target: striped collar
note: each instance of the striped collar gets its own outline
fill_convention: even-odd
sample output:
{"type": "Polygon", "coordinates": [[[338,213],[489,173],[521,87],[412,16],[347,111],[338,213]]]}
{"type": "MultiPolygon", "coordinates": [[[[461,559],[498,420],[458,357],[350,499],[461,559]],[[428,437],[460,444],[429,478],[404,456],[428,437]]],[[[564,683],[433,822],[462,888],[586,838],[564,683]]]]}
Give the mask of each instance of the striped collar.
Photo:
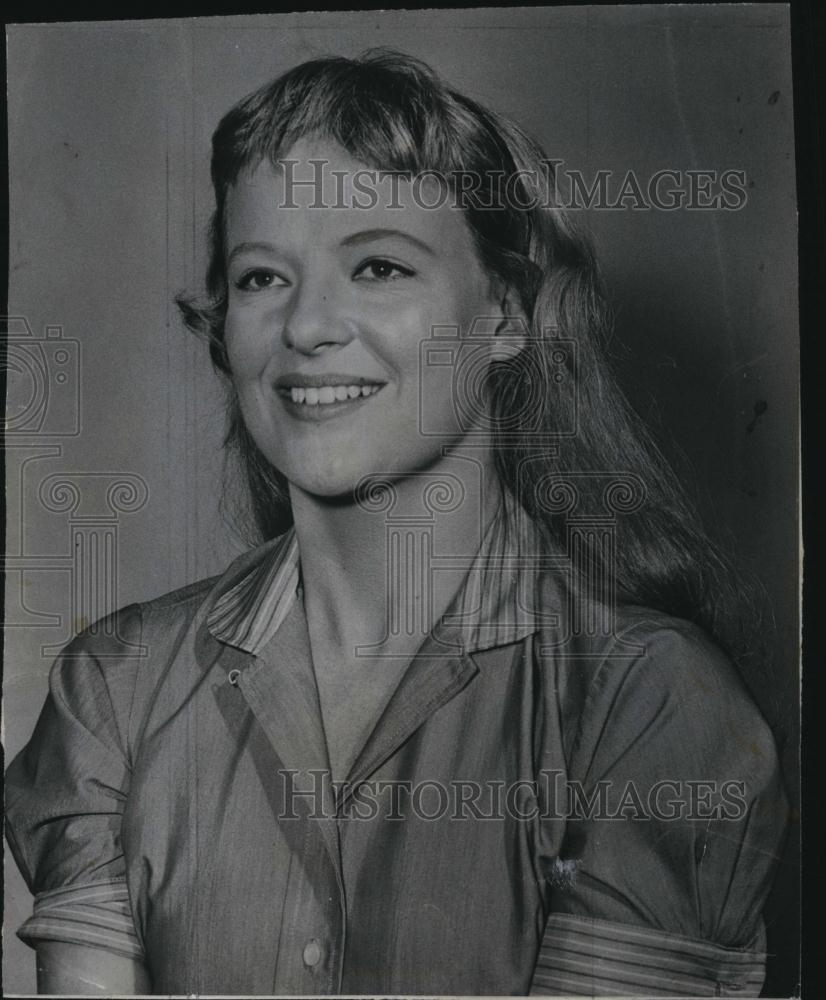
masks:
{"type": "MultiPolygon", "coordinates": [[[[541,557],[542,548],[538,529],[519,507],[517,517],[506,518],[501,508],[492,521],[456,595],[432,634],[439,643],[459,644],[465,652],[475,652],[516,642],[537,631],[543,620],[555,622],[557,615],[540,612],[540,571],[547,560],[541,557]]],[[[286,534],[250,553],[252,566],[242,577],[218,595],[206,619],[209,630],[220,641],[255,654],[273,637],[291,609],[300,591],[300,558],[295,530],[291,528],[286,534]]],[[[438,555],[433,566],[438,570],[438,555]]]]}
{"type": "Polygon", "coordinates": [[[273,542],[266,543],[253,553],[253,566],[240,580],[218,596],[206,619],[209,630],[218,639],[248,652],[255,653],[266,644],[284,620],[297,596],[300,579],[300,566],[297,539],[293,528],[273,542]]]}

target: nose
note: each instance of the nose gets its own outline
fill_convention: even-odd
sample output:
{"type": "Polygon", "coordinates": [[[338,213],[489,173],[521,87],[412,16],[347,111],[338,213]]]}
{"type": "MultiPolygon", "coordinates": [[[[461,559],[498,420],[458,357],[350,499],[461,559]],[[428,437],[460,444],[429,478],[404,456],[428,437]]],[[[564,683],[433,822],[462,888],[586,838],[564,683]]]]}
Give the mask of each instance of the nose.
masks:
{"type": "Polygon", "coordinates": [[[302,354],[313,355],[333,347],[344,345],[352,339],[350,324],[346,323],[338,307],[333,293],[328,284],[321,288],[314,282],[306,282],[296,287],[283,326],[283,339],[287,347],[302,354]]]}

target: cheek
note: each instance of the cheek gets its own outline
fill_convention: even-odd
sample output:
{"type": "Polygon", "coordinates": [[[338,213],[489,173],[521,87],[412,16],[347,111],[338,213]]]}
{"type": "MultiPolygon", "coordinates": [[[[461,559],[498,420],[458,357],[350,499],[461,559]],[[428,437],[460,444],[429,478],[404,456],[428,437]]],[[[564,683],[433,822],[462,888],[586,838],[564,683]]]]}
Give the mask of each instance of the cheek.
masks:
{"type": "Polygon", "coordinates": [[[229,313],[225,323],[225,346],[230,369],[234,378],[243,380],[255,377],[265,368],[272,355],[273,346],[272,337],[267,335],[266,325],[252,317],[246,316],[240,317],[229,313]]]}

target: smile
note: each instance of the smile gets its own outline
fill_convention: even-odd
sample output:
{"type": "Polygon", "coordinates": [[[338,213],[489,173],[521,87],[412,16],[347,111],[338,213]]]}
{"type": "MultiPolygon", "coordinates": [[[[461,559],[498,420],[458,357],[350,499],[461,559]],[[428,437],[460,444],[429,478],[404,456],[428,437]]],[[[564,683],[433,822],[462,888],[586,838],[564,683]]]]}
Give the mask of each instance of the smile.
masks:
{"type": "Polygon", "coordinates": [[[380,390],[381,385],[375,384],[367,384],[361,385],[351,384],[349,385],[293,386],[282,389],[284,393],[288,392],[290,399],[293,403],[311,406],[323,406],[373,395],[380,390]]]}
{"type": "Polygon", "coordinates": [[[385,382],[372,380],[368,377],[346,373],[326,373],[312,374],[294,372],[284,374],[277,379],[274,386],[287,412],[296,419],[312,423],[330,420],[354,412],[363,406],[385,386],[385,382]]]}

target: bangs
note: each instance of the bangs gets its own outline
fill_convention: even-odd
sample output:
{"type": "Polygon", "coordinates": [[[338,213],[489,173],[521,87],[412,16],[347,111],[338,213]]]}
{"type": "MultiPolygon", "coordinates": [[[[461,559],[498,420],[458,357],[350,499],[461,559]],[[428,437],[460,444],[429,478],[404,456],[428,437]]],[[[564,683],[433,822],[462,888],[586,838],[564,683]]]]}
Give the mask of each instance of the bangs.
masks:
{"type": "Polygon", "coordinates": [[[411,176],[431,171],[442,174],[447,182],[454,173],[507,168],[505,163],[490,163],[491,134],[480,129],[480,108],[446,88],[430,68],[412,58],[379,50],[355,62],[341,57],[304,63],[236,106],[222,121],[213,140],[213,182],[217,191],[225,192],[242,171],[266,159],[275,164],[298,139],[312,135],[332,139],[358,161],[373,169],[411,176]]]}

